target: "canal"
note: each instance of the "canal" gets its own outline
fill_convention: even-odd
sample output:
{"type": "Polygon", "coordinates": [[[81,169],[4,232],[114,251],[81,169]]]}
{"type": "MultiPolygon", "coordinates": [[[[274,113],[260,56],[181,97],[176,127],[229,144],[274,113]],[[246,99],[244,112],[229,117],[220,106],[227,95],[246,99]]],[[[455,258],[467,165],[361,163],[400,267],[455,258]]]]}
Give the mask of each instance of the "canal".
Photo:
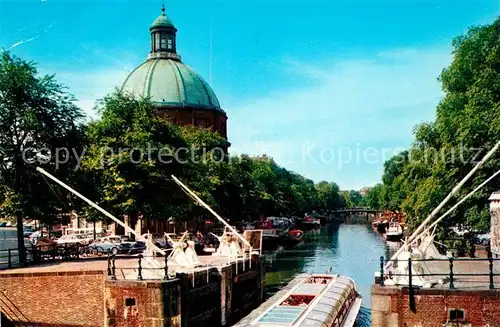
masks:
{"type": "Polygon", "coordinates": [[[279,250],[275,252],[266,254],[266,297],[270,296],[284,286],[298,274],[305,272],[310,273],[326,273],[331,266],[333,273],[348,276],[354,279],[360,293],[363,297],[363,307],[358,318],[357,327],[371,326],[370,312],[371,302],[370,288],[374,280],[374,273],[380,266],[380,256],[386,256],[391,252],[389,248],[377,233],[368,225],[350,225],[342,224],[324,226],[319,230],[307,232],[304,244],[289,250],[279,250]]]}

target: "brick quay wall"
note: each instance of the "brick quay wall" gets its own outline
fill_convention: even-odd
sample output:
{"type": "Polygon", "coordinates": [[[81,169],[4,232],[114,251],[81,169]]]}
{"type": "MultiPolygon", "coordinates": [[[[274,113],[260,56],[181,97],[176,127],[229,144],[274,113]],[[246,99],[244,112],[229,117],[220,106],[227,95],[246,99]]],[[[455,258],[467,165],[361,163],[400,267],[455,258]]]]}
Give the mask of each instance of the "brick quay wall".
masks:
{"type": "Polygon", "coordinates": [[[494,327],[500,326],[500,290],[495,290],[420,289],[415,289],[415,312],[410,311],[409,300],[409,288],[392,287],[372,285],[372,327],[454,327],[458,326],[477,327],[489,326],[494,327]],[[455,310],[463,311],[463,319],[459,315],[458,320],[452,321],[453,315],[449,314],[455,310]]]}
{"type": "Polygon", "coordinates": [[[104,300],[103,295],[105,280],[103,271],[71,271],[67,272],[45,272],[0,274],[0,290],[6,303],[0,302],[1,310],[9,310],[7,314],[26,317],[31,324],[52,327],[81,326],[88,327],[101,326],[104,320],[104,300]]]}
{"type": "MultiPolygon", "coordinates": [[[[86,261],[62,263],[52,272],[50,266],[5,270],[0,273],[0,301],[5,295],[8,308],[0,302],[0,309],[18,313],[13,321],[24,321],[31,325],[50,327],[90,326],[123,327],[154,327],[159,326],[182,327],[207,327],[226,326],[236,321],[260,305],[263,299],[264,281],[264,263],[259,255],[252,258],[229,263],[219,264],[210,268],[177,273],[175,278],[165,279],[111,279],[106,272],[107,261],[86,261]]],[[[117,272],[121,270],[117,261],[117,272]]],[[[137,262],[133,260],[126,264],[137,262]]]]}

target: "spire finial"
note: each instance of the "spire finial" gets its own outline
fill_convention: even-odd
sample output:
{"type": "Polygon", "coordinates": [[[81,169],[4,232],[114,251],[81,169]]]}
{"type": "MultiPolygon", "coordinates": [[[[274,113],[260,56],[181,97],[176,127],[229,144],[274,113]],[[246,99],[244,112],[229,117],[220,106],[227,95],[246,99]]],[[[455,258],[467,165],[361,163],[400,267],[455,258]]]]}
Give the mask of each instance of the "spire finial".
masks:
{"type": "Polygon", "coordinates": [[[164,1],[162,1],[162,8],[161,9],[162,13],[165,13],[165,10],[164,1]]]}

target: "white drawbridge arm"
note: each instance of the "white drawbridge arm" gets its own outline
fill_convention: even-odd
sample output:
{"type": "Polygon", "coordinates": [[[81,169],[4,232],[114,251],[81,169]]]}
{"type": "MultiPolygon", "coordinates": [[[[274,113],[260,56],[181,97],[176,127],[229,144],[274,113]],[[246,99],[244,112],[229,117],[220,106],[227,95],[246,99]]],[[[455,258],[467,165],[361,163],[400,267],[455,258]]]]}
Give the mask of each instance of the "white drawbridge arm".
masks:
{"type": "MultiPolygon", "coordinates": [[[[416,239],[426,226],[434,217],[444,206],[460,189],[465,183],[497,150],[500,146],[500,140],[495,145],[483,158],[460,182],[456,185],[448,195],[431,213],[421,224],[413,233],[408,239],[408,246],[410,246],[416,239]]],[[[396,259],[399,255],[406,248],[401,246],[386,264],[386,269],[392,265],[392,260],[396,259]]]]}

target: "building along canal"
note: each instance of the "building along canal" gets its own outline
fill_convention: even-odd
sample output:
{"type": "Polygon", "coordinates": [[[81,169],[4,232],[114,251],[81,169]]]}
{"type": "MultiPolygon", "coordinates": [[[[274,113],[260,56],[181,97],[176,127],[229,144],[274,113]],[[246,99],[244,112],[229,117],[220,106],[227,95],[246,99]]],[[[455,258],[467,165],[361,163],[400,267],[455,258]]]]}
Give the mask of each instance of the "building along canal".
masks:
{"type": "Polygon", "coordinates": [[[374,272],[380,268],[380,256],[388,257],[390,249],[370,225],[352,224],[354,225],[341,224],[339,225],[326,225],[315,231],[307,232],[304,244],[291,249],[266,253],[266,282],[265,297],[267,298],[289,283],[296,275],[304,272],[309,273],[326,273],[331,267],[333,273],[351,277],[355,280],[358,290],[363,297],[363,307],[358,317],[357,327],[371,326],[370,310],[371,306],[371,289],[374,279],[374,272]]]}

